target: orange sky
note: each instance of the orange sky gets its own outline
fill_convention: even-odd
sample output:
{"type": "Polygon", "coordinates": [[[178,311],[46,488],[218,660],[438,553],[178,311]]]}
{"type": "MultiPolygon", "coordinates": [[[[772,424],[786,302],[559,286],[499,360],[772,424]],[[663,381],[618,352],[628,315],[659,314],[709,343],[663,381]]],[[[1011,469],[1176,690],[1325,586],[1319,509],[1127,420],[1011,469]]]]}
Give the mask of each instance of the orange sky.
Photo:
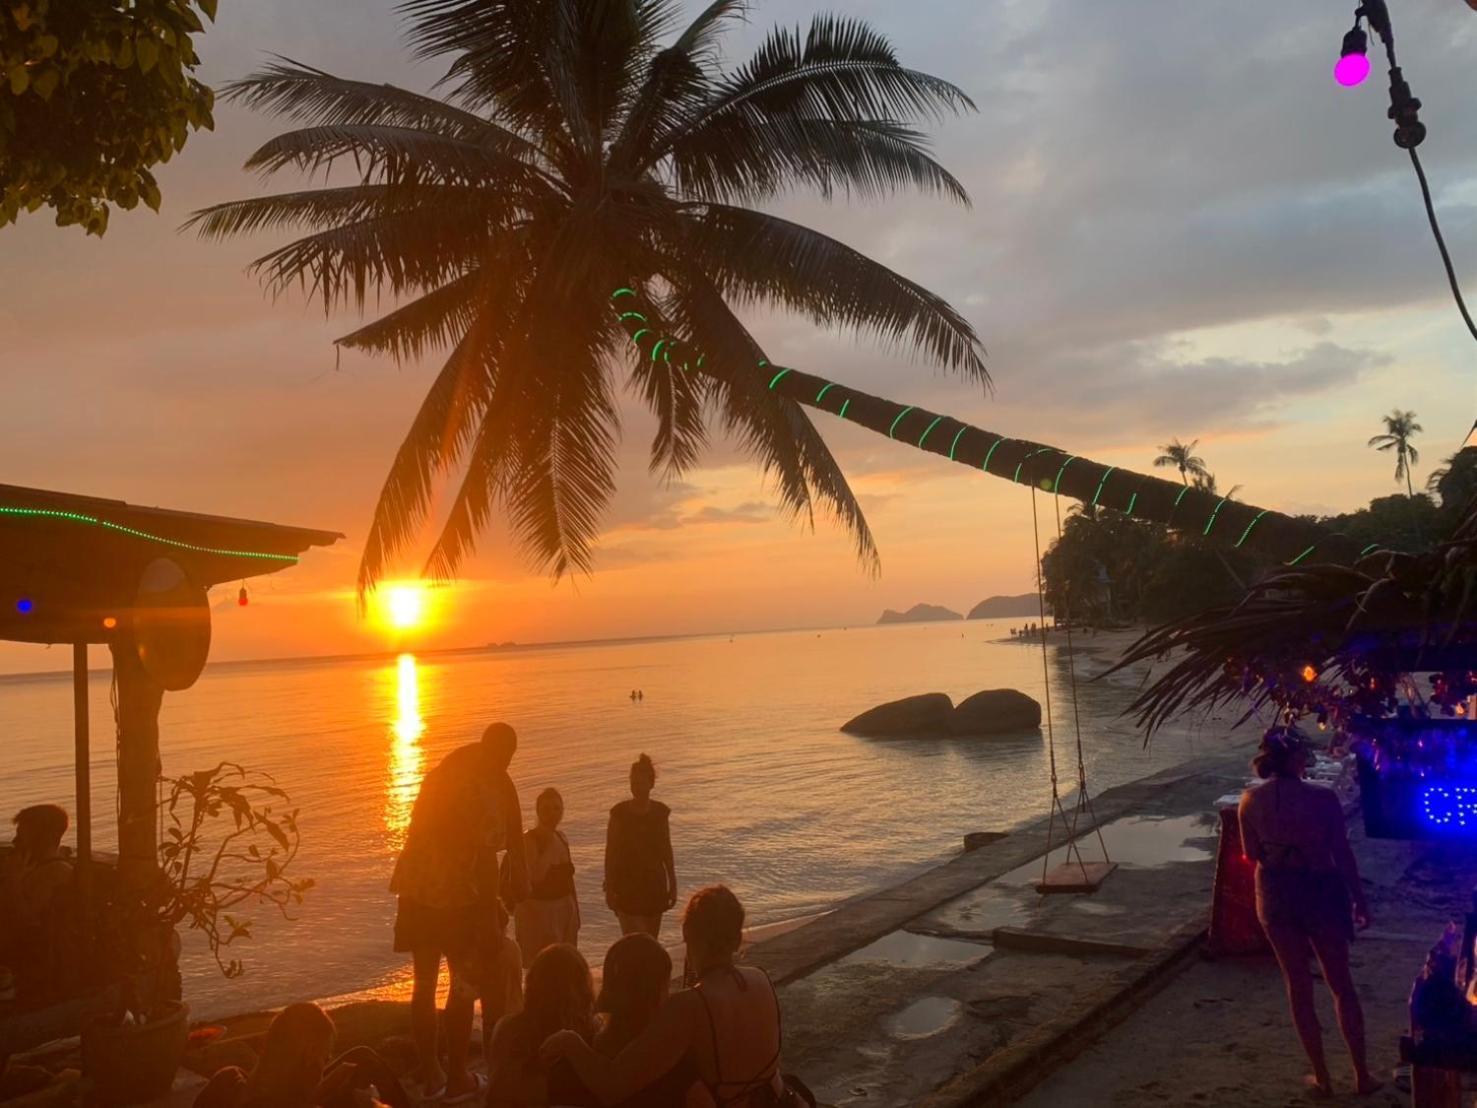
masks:
{"type": "MultiPolygon", "coordinates": [[[[1327,76],[1344,24],[1333,10],[1288,12],[1273,0],[1179,14],[1146,0],[1108,6],[934,0],[924,8],[863,0],[843,6],[895,38],[904,61],[961,83],[982,112],[939,129],[938,153],[975,196],[970,211],[918,199],[861,208],[796,199],[782,206],[951,298],[980,329],[997,386],[994,396],[787,318],[754,321],[776,360],[1107,462],[1143,469],[1168,437],[1196,438],[1223,485],[1242,484],[1244,500],[1292,511],[1339,511],[1394,491],[1390,460],[1363,447],[1391,406],[1416,409],[1425,428],[1418,480],[1459,444],[1475,413],[1471,346],[1448,300],[1409,172],[1390,143],[1380,84],[1341,93],[1327,76]]],[[[162,173],[164,213],[118,213],[102,242],[33,215],[0,233],[0,380],[5,385],[0,481],[340,530],[348,540],[252,587],[252,605],[217,607],[215,659],[350,652],[392,645],[357,617],[351,591],[357,554],[381,476],[435,367],[336,354],[330,340],[353,326],[289,295],[272,304],[242,268],[280,239],[210,245],[174,231],[194,207],[267,188],[237,167],[279,124],[222,107],[215,133],[198,135],[162,173]]],[[[927,601],[964,609],[988,595],[1033,587],[1032,533],[1026,492],[819,416],[820,427],[852,477],[883,553],[879,581],[860,572],[847,537],[823,521],[813,534],[778,517],[755,467],[722,445],[677,487],[665,488],[645,472],[650,423],[633,409],[626,422],[620,483],[593,576],[556,584],[532,574],[496,528],[459,584],[438,597],[439,620],[416,645],[433,646],[872,622],[882,609],[927,601]]],[[[259,0],[227,4],[202,45],[209,81],[240,75],[273,51],[350,75],[427,87],[437,72],[406,62],[389,0],[259,0]]],[[[1402,58],[1432,132],[1424,151],[1455,258],[1477,283],[1477,127],[1469,68],[1477,19],[1459,5],[1423,0],[1402,14],[1402,58]]],[[[785,0],[760,6],[730,52],[741,59],[765,27],[843,5],[785,0]]],[[[59,669],[66,660],[39,648],[0,645],[0,670],[59,669]]]]}

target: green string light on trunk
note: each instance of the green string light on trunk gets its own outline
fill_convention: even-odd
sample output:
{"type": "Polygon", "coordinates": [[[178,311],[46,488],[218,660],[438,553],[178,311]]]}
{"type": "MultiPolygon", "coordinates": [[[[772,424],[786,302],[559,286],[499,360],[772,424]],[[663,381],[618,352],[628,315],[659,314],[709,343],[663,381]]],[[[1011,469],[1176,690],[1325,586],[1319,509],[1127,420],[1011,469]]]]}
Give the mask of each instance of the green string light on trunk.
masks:
{"type": "Polygon", "coordinates": [[[782,378],[793,371],[791,368],[783,368],[772,378],[769,384],[769,389],[773,390],[782,378]]]}
{"type": "Polygon", "coordinates": [[[981,467],[984,472],[989,472],[989,467],[990,461],[996,449],[1004,441],[1003,437],[997,439],[990,448],[983,462],[981,467]]]}
{"type": "Polygon", "coordinates": [[[847,410],[851,402],[850,397],[844,401],[839,413],[839,417],[844,420],[846,417],[847,410]]]}
{"type": "Polygon", "coordinates": [[[1098,504],[1108,478],[1118,467],[1114,467],[1109,467],[1104,473],[1101,479],[1091,502],[1091,507],[1096,508],[1098,504]]]}
{"type": "Polygon", "coordinates": [[[941,414],[931,422],[923,433],[918,442],[918,447],[922,448],[926,439],[932,431],[944,418],[941,414]]]}
{"type": "Polygon", "coordinates": [[[622,287],[614,291],[611,297],[612,301],[623,296],[635,296],[636,294],[634,289],[627,287],[622,287]]]}
{"type": "Polygon", "coordinates": [[[1269,509],[1263,509],[1250,521],[1240,537],[1234,545],[1235,548],[1240,548],[1245,542],[1258,522],[1266,515],[1269,509]]]}
{"type": "Polygon", "coordinates": [[[819,391],[815,399],[815,403],[819,405],[826,394],[829,390],[835,387],[836,383],[834,382],[827,382],[819,391]]]}
{"type": "Polygon", "coordinates": [[[961,426],[951,443],[948,455],[950,461],[955,461],[955,452],[958,444],[964,433],[968,430],[968,426],[961,426]]]}
{"type": "Polygon", "coordinates": [[[1053,485],[1052,491],[1054,495],[1058,493],[1061,478],[1066,469],[1072,461],[1076,460],[1076,456],[1070,456],[1063,464],[1059,470],[1053,485]]]}
{"type": "Polygon", "coordinates": [[[894,420],[889,430],[888,435],[890,439],[894,438],[894,433],[904,417],[914,410],[914,406],[908,406],[901,411],[894,420]]]}
{"type": "Polygon", "coordinates": [[[295,565],[299,559],[294,555],[205,547],[157,535],[81,513],[53,510],[0,506],[0,516],[60,520],[93,526],[179,549],[218,556],[278,561],[295,565]]]}
{"type": "Polygon", "coordinates": [[[1288,566],[1294,566],[1300,563],[1310,555],[1311,555],[1316,548],[1316,544],[1310,546],[1295,558],[1285,564],[1288,566]]]}
{"type": "Polygon", "coordinates": [[[655,363],[658,359],[658,354],[664,345],[668,344],[669,340],[665,338],[659,340],[654,346],[651,355],[651,360],[655,363]]]}
{"type": "Polygon", "coordinates": [[[1131,517],[1132,517],[1138,494],[1136,490],[1131,496],[1126,510],[1126,514],[1131,517]]]}
{"type": "Polygon", "coordinates": [[[1209,536],[1212,529],[1215,523],[1220,510],[1230,497],[1224,497],[1218,503],[1209,518],[1203,532],[1203,536],[1209,536]]]}
{"type": "Polygon", "coordinates": [[[1360,552],[1359,557],[1363,558],[1373,551],[1380,548],[1380,544],[1376,542],[1368,545],[1360,552]]]}

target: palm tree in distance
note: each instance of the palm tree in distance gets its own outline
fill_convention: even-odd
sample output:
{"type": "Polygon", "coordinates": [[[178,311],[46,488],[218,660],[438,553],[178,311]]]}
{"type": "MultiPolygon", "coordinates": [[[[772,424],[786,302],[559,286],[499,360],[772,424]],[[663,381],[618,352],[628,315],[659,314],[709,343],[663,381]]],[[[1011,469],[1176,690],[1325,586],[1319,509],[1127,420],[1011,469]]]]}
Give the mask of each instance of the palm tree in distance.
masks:
{"type": "Polygon", "coordinates": [[[1416,412],[1396,409],[1382,418],[1385,425],[1385,433],[1371,437],[1366,445],[1381,451],[1395,451],[1396,465],[1394,476],[1396,482],[1405,481],[1409,497],[1413,498],[1412,468],[1419,460],[1419,452],[1410,440],[1424,429],[1416,421],[1416,412]]]}
{"type": "Polygon", "coordinates": [[[290,168],[309,174],[350,166],[358,181],[224,203],[196,213],[190,224],[213,239],[283,229],[303,234],[253,264],[273,294],[300,284],[329,311],[388,294],[395,308],[338,339],[339,346],[411,360],[440,349],[449,352],[391,465],[359,564],[359,588],[371,588],[426,522],[438,484],[458,468],[464,473],[426,567],[433,576],[452,576],[497,508],[538,563],[555,574],[591,569],[591,550],[614,485],[620,378],[658,418],[649,464],[670,479],[695,464],[716,424],[761,464],[789,513],[812,521],[817,503],[850,529],[863,562],[876,567],[876,545],[846,479],[800,403],[769,386],[764,352],[735,309],[769,306],[797,312],[822,325],[870,335],[987,386],[982,347],[971,325],[940,297],[830,237],[757,208],[796,188],[870,199],[913,188],[968,204],[964,187],[933,158],[918,123],[974,108],[954,84],[902,66],[886,40],[859,20],[819,15],[805,32],[775,29],[737,70],[720,65],[720,34],[748,8],[747,0],[716,0],[682,28],[677,0],[405,0],[399,7],[417,58],[450,58],[442,98],[334,75],[285,59],[225,88],[226,98],[281,115],[299,125],[267,142],[246,164],[267,174],[290,168]],[[651,334],[681,334],[706,355],[685,365],[632,345],[609,300],[618,285],[639,292],[651,334]]]}
{"type": "Polygon", "coordinates": [[[1191,486],[1213,496],[1219,496],[1233,500],[1244,486],[1240,484],[1233,485],[1229,490],[1222,492],[1217,488],[1217,479],[1213,473],[1207,472],[1197,473],[1191,486]]]}
{"type": "Polygon", "coordinates": [[[1195,456],[1193,452],[1198,443],[1198,439],[1184,445],[1176,438],[1169,443],[1160,447],[1161,454],[1154,459],[1153,465],[1157,468],[1176,467],[1185,485],[1190,484],[1189,477],[1193,476],[1199,479],[1207,475],[1206,464],[1202,458],[1195,456]]]}

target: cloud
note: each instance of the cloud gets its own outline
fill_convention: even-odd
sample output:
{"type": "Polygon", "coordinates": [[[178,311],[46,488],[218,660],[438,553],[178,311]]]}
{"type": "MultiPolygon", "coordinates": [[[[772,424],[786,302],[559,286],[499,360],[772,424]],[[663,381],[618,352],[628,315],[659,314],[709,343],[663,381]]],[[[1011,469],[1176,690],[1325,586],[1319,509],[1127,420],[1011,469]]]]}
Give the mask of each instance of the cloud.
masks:
{"type": "Polygon", "coordinates": [[[683,526],[713,524],[752,524],[769,522],[775,517],[775,511],[772,505],[759,501],[749,501],[728,509],[715,505],[706,505],[682,518],[681,523],[683,526]]]}

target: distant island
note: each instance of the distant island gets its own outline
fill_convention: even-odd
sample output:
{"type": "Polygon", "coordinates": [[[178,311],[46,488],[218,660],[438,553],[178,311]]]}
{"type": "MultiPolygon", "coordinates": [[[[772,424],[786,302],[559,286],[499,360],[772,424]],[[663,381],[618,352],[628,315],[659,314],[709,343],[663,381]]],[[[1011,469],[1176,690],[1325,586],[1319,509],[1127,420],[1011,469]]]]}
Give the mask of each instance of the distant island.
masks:
{"type": "MultiPolygon", "coordinates": [[[[969,611],[967,618],[971,620],[991,618],[1016,617],[1040,617],[1040,602],[1036,593],[1029,593],[1016,596],[993,596],[982,601],[969,611]]],[[[1046,611],[1050,614],[1049,604],[1046,611]]]]}
{"type": "Polygon", "coordinates": [[[965,618],[959,613],[940,606],[919,603],[902,613],[887,608],[876,623],[883,624],[961,620],[965,618]]]}

